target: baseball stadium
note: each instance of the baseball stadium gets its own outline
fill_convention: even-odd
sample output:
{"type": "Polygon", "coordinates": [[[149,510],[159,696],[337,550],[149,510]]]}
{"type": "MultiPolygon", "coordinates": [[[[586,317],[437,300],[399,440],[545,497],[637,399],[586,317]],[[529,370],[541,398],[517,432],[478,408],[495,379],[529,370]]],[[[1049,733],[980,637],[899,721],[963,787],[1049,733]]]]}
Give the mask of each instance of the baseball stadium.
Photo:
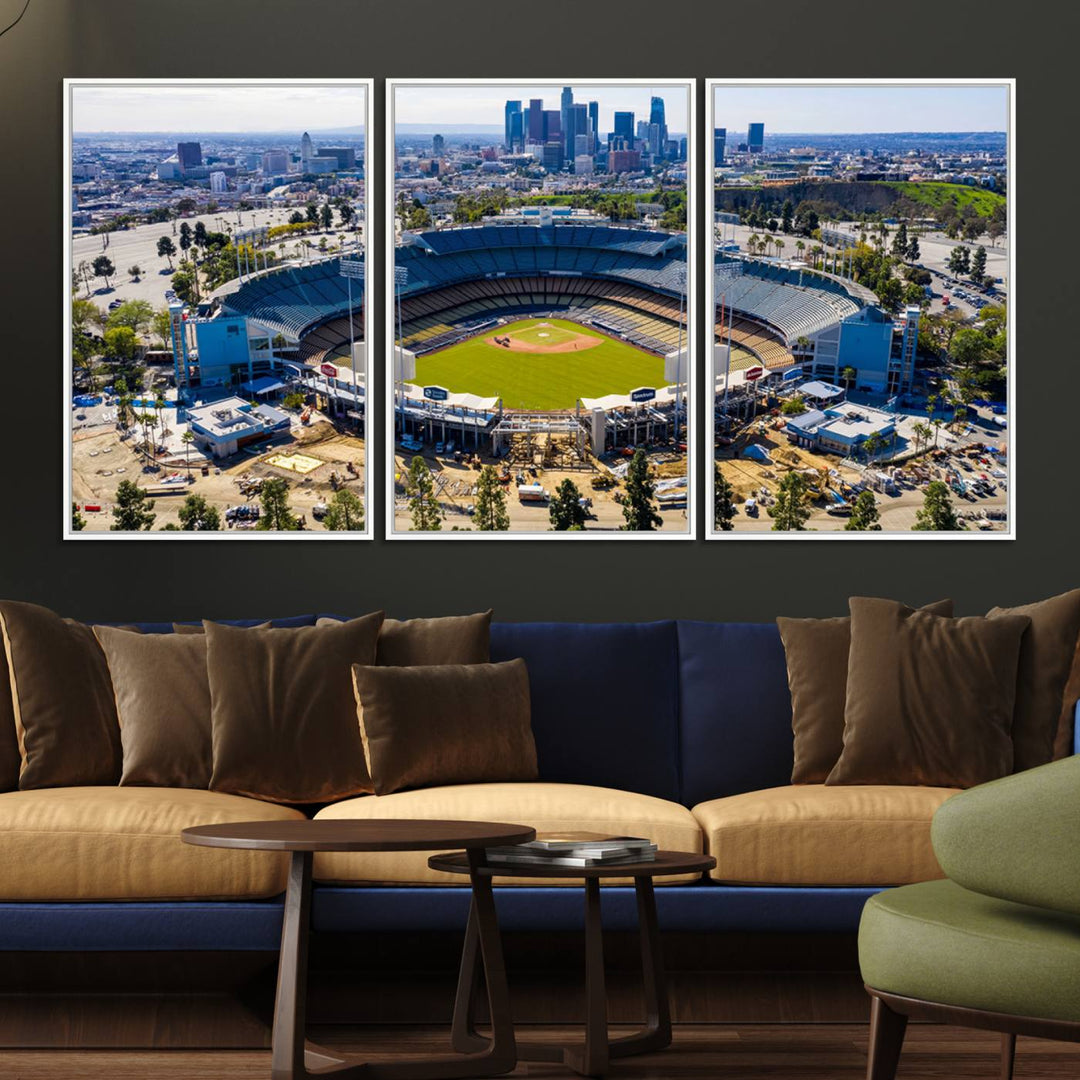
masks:
{"type": "Polygon", "coordinates": [[[918,309],[908,309],[900,322],[881,309],[877,296],[867,288],[842,276],[811,270],[800,264],[787,264],[718,252],[714,262],[715,344],[723,347],[716,356],[715,387],[717,393],[744,385],[742,373],[751,368],[763,367],[766,377],[804,372],[836,381],[848,366],[856,372],[860,387],[876,392],[893,394],[909,389],[913,371],[914,352],[894,341],[895,330],[913,343],[917,333],[918,309]]]}
{"type": "Polygon", "coordinates": [[[397,338],[401,345],[395,374],[400,434],[424,442],[456,441],[462,448],[500,453],[516,440],[562,441],[570,453],[599,455],[619,447],[663,443],[674,437],[685,403],[687,341],[685,288],[686,237],[679,234],[597,223],[554,222],[535,225],[485,224],[405,234],[395,253],[397,338]]]}

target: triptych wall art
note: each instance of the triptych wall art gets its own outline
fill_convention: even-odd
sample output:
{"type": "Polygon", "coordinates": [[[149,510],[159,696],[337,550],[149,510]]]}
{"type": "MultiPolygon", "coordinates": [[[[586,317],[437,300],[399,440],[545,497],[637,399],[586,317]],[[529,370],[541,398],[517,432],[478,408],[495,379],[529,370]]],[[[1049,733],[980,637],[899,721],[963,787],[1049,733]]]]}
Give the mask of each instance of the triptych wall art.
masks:
{"type": "Polygon", "coordinates": [[[373,122],[371,80],[68,80],[65,84],[65,539],[371,539],[378,513],[388,539],[707,540],[1015,537],[1013,81],[837,82],[708,80],[701,138],[694,80],[543,80],[388,80],[384,127],[373,122]],[[382,214],[385,250],[371,245],[373,213],[382,214]],[[375,476],[368,435],[386,445],[375,476]],[[368,303],[376,280],[384,286],[382,311],[368,303]],[[374,173],[377,147],[385,146],[385,175],[374,173]]]}

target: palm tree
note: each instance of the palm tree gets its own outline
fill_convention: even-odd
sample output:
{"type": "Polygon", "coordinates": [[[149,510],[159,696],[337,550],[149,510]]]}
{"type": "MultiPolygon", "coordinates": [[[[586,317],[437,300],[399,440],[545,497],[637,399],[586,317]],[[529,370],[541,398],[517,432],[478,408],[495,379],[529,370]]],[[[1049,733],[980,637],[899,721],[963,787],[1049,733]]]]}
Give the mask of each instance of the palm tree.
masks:
{"type": "Polygon", "coordinates": [[[803,253],[805,250],[807,245],[801,239],[796,241],[795,246],[798,253],[800,259],[804,258],[803,257],[803,253]]]}
{"type": "Polygon", "coordinates": [[[777,258],[779,259],[785,246],[785,241],[777,237],[773,242],[777,254],[777,258]]]}
{"type": "Polygon", "coordinates": [[[189,479],[191,475],[190,452],[190,448],[195,439],[193,432],[189,429],[182,434],[181,440],[185,445],[185,452],[187,468],[189,479]]]}
{"type": "Polygon", "coordinates": [[[751,255],[756,254],[757,248],[761,238],[756,233],[752,233],[747,241],[747,247],[751,255]]]}

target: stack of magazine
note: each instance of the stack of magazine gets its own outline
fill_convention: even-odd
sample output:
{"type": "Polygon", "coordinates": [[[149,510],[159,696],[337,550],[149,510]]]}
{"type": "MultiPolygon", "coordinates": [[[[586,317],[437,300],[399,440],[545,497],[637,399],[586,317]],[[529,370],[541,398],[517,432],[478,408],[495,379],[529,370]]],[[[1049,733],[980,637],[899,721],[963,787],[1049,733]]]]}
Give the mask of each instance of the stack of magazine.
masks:
{"type": "Polygon", "coordinates": [[[585,832],[570,832],[559,834],[540,835],[533,841],[517,845],[495,847],[486,849],[486,861],[491,864],[566,867],[593,867],[654,861],[657,846],[645,838],[618,836],[614,837],[602,834],[585,832]]]}

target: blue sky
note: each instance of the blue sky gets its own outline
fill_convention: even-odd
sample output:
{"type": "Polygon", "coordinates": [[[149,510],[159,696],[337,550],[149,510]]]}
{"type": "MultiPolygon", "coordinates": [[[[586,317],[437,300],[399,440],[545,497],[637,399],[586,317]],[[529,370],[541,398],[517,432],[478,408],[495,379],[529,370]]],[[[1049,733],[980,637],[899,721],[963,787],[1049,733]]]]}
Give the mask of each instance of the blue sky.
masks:
{"type": "MultiPolygon", "coordinates": [[[[508,83],[470,86],[454,85],[403,86],[396,89],[395,123],[451,125],[455,123],[503,125],[505,100],[522,100],[524,107],[531,98],[542,98],[547,109],[558,109],[563,83],[532,85],[508,83]]],[[[590,85],[579,81],[571,83],[576,102],[599,101],[599,130],[606,132],[612,129],[614,111],[634,111],[638,118],[648,119],[650,99],[653,95],[664,97],[668,130],[685,133],[687,129],[688,92],[667,87],[590,85]]]]}
{"type": "Polygon", "coordinates": [[[767,133],[841,133],[917,131],[1001,131],[1007,128],[1007,88],[1003,86],[912,85],[892,86],[847,84],[840,86],[792,84],[782,86],[736,85],[715,87],[715,126],[743,132],[750,121],[764,121],[767,133]]]}
{"type": "Polygon", "coordinates": [[[72,104],[73,130],[77,133],[104,131],[207,132],[312,131],[363,125],[365,86],[330,85],[196,85],[143,83],[134,85],[74,86],[72,104]]]}

